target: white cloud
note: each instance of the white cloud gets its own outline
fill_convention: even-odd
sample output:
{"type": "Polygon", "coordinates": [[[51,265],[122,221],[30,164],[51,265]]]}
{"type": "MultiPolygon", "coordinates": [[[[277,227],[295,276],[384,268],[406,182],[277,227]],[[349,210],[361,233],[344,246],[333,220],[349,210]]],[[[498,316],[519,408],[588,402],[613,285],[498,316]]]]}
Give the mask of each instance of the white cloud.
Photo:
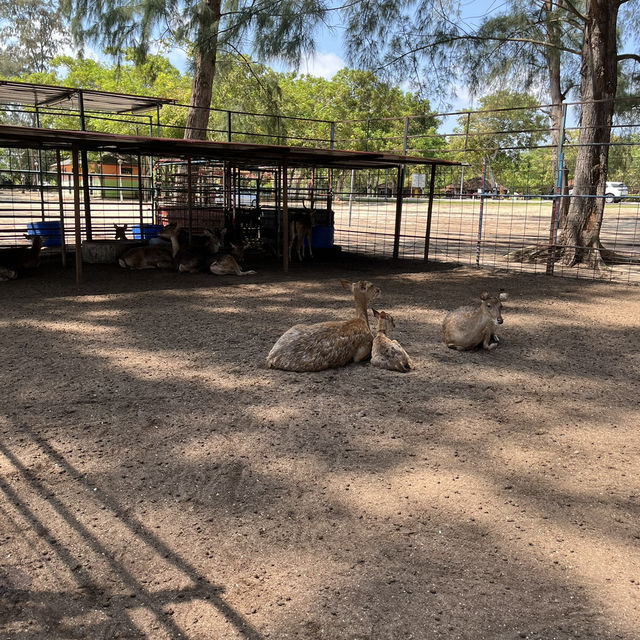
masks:
{"type": "Polygon", "coordinates": [[[333,53],[317,53],[303,60],[298,70],[298,74],[306,74],[330,80],[339,70],[343,69],[346,65],[343,59],[333,53]]]}

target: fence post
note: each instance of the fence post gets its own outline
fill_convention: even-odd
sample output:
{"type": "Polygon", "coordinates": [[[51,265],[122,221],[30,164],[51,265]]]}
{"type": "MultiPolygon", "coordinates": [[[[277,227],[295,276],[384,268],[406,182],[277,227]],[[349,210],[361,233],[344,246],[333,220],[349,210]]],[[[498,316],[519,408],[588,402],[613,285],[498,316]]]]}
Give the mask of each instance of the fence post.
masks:
{"type": "Polygon", "coordinates": [[[432,214],[436,172],[436,164],[431,164],[431,171],[429,191],[429,196],[427,214],[427,220],[425,234],[425,238],[424,261],[427,262],[429,258],[430,238],[432,219],[432,214]]]}
{"type": "Polygon", "coordinates": [[[403,189],[404,181],[405,165],[398,165],[397,183],[396,192],[396,212],[394,236],[393,251],[393,258],[398,260],[399,254],[399,245],[401,229],[403,198],[403,189]]]}
{"type": "Polygon", "coordinates": [[[564,103],[560,135],[558,141],[557,162],[556,192],[553,202],[549,238],[549,252],[546,267],[546,275],[553,275],[556,254],[557,234],[560,216],[564,196],[563,189],[564,182],[563,175],[566,170],[564,163],[564,147],[566,127],[567,109],[567,105],[564,103]]]}
{"type": "Polygon", "coordinates": [[[404,121],[403,147],[403,154],[405,155],[407,154],[408,146],[409,122],[409,117],[405,116],[404,121]]]}
{"type": "Polygon", "coordinates": [[[480,197],[480,207],[478,225],[478,230],[476,250],[476,266],[480,267],[480,256],[482,236],[483,212],[485,193],[486,169],[486,158],[483,158],[482,169],[482,185],[480,197]]]}
{"type": "Polygon", "coordinates": [[[231,142],[232,140],[232,113],[231,111],[227,111],[227,142],[231,142]]]}
{"type": "Polygon", "coordinates": [[[460,191],[459,198],[461,201],[463,198],[465,165],[468,146],[468,141],[470,122],[470,117],[471,113],[468,111],[467,116],[465,131],[465,139],[463,153],[463,161],[461,169],[460,191]]]}

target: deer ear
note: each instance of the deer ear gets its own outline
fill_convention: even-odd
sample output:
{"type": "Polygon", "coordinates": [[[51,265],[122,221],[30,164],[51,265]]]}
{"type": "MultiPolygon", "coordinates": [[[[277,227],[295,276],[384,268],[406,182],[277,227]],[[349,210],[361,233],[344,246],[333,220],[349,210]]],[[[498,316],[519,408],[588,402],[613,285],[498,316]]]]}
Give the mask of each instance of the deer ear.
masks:
{"type": "Polygon", "coordinates": [[[124,224],[123,227],[124,230],[127,230],[128,228],[128,224],[124,224]]]}
{"type": "Polygon", "coordinates": [[[344,288],[347,290],[352,291],[352,282],[351,284],[348,280],[344,279],[341,278],[339,281],[343,287],[344,288]]]}
{"type": "Polygon", "coordinates": [[[380,313],[375,309],[372,307],[371,309],[374,315],[374,317],[380,317],[380,313]]]}
{"type": "Polygon", "coordinates": [[[485,300],[489,298],[489,294],[486,290],[481,293],[480,298],[481,300],[485,300]]]}
{"type": "Polygon", "coordinates": [[[509,295],[507,292],[503,291],[502,290],[499,294],[499,300],[502,301],[506,301],[509,299],[509,295]]]}

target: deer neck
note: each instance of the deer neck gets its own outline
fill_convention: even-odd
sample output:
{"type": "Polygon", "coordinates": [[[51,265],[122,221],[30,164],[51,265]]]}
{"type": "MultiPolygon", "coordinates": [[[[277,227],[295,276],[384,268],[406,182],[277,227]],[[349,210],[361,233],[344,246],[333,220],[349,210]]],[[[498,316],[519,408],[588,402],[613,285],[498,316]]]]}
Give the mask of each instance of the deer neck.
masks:
{"type": "Polygon", "coordinates": [[[171,243],[172,247],[172,255],[174,258],[177,254],[180,248],[180,244],[176,235],[171,235],[170,238],[171,243]]]}
{"type": "Polygon", "coordinates": [[[362,300],[355,298],[355,304],[356,318],[363,320],[367,325],[367,327],[370,327],[369,322],[367,300],[362,300]]]}

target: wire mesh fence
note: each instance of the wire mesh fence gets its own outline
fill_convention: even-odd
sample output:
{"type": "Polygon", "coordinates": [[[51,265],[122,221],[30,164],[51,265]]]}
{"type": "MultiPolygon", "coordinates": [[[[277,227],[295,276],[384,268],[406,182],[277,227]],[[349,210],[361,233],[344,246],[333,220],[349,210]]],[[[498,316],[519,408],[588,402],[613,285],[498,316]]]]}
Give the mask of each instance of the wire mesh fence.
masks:
{"type": "MultiPolygon", "coordinates": [[[[211,111],[209,140],[256,142],[378,151],[392,151],[425,158],[442,158],[461,162],[461,167],[440,167],[435,175],[433,195],[430,199],[428,168],[409,172],[372,170],[326,172],[312,184],[304,171],[287,177],[295,206],[325,209],[325,223],[330,216],[334,223],[334,242],[345,251],[380,257],[451,262],[494,268],[636,283],[640,281],[640,122],[637,99],[626,99],[618,104],[608,148],[607,185],[591,197],[603,202],[599,236],[605,263],[584,262],[568,267],[557,248],[562,202],[573,202],[572,177],[580,148],[580,103],[563,105],[565,120],[551,127],[550,104],[390,118],[340,122],[215,110],[211,111]]],[[[173,189],[173,201],[168,203],[162,177],[153,169],[171,157],[153,159],[96,154],[89,156],[81,208],[82,234],[100,238],[112,237],[115,224],[146,225],[162,223],[162,206],[186,207],[189,195],[186,188],[173,189]]],[[[22,242],[32,223],[69,219],[73,211],[72,187],[65,169],[71,159],[36,150],[2,149],[0,153],[0,243],[6,246],[22,242]]],[[[157,117],[87,113],[84,126],[94,130],[106,127],[121,133],[178,137],[185,132],[176,114],[185,105],[167,105],[158,110],[157,117]]],[[[277,228],[278,206],[274,177],[248,172],[237,176],[235,205],[240,211],[246,204],[248,218],[256,214],[277,228]]],[[[54,109],[40,110],[4,105],[2,123],[79,128],[79,115],[54,109]]],[[[209,170],[209,186],[193,186],[191,207],[200,205],[198,198],[214,199],[205,206],[230,206],[231,200],[221,203],[222,173],[209,170]]],[[[585,246],[587,253],[600,250],[585,246]]]]}

